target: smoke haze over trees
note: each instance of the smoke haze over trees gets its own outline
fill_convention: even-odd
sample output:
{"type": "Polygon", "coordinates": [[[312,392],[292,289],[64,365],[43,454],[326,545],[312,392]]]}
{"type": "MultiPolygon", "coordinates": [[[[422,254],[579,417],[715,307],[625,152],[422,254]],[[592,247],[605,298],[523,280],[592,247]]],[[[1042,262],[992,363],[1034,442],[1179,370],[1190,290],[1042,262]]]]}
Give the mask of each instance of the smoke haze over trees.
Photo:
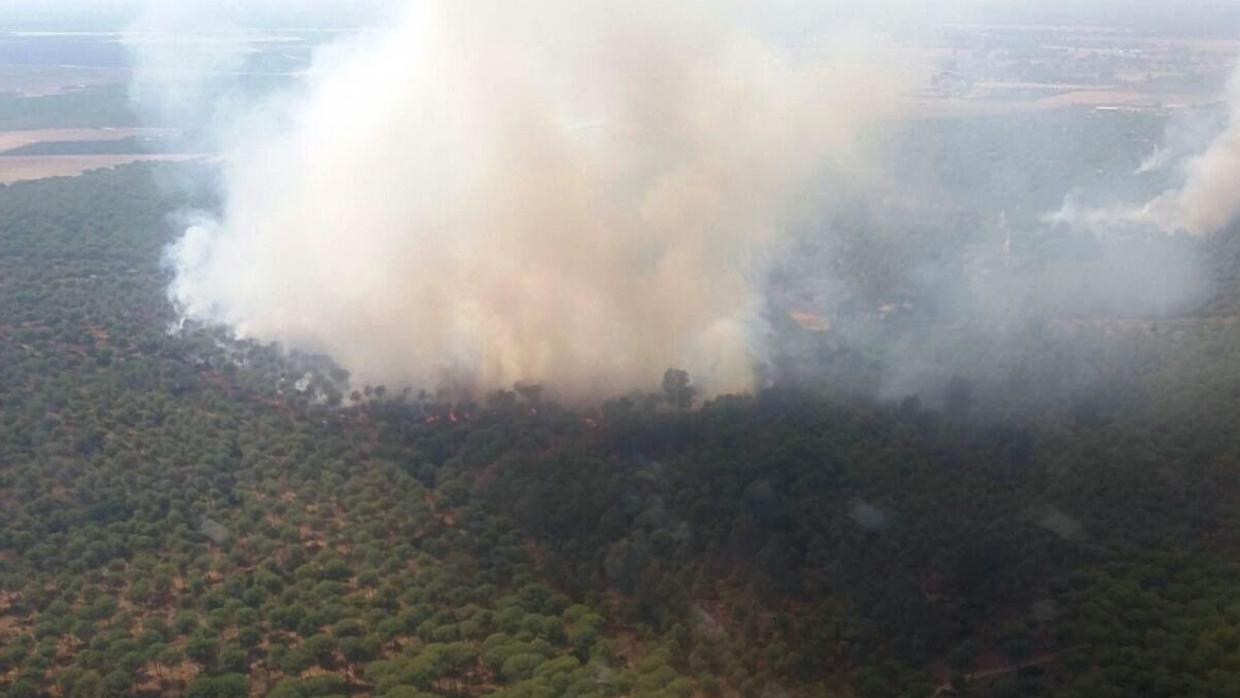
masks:
{"type": "MultiPolygon", "coordinates": [[[[1154,124],[1134,115],[1126,132],[1089,116],[1056,133],[1053,120],[986,118],[923,122],[913,99],[938,79],[883,30],[929,31],[925,18],[899,4],[835,16],[801,3],[781,3],[759,17],[745,3],[692,3],[675,11],[638,3],[618,12],[604,3],[547,3],[516,9],[486,2],[463,8],[429,1],[318,49],[304,79],[260,97],[193,76],[237,70],[246,54],[136,42],[136,95],[148,113],[189,122],[222,151],[219,210],[186,213],[192,224],[169,254],[177,275],[169,291],[187,321],[224,324],[245,337],[329,355],[366,384],[483,391],[524,382],[543,384],[563,398],[593,400],[652,385],[666,366],[685,368],[708,395],[839,373],[879,397],[935,392],[951,375],[979,365],[956,347],[987,346],[982,364],[1001,366],[1032,325],[1104,316],[1156,317],[1192,308],[1213,293],[1202,247],[1178,238],[1221,228],[1230,218],[1228,129],[1210,147],[1153,169],[1139,163],[1175,152],[1149,140],[1154,124]],[[1081,149],[1105,155],[1097,170],[1083,168],[1081,149]]],[[[191,3],[177,12],[148,12],[135,27],[147,32],[186,26],[203,13],[191,3]]],[[[962,20],[1016,10],[960,4],[951,8],[962,20]]]]}
{"type": "Polygon", "coordinates": [[[692,6],[677,11],[636,2],[619,14],[603,3],[541,3],[516,9],[498,2],[469,7],[431,2],[384,27],[320,52],[303,94],[283,96],[234,122],[223,177],[222,217],[193,226],[171,254],[178,273],[171,294],[190,319],[226,323],[245,336],[328,353],[366,381],[429,387],[494,389],[522,381],[544,384],[568,398],[596,397],[649,385],[654,366],[685,366],[710,393],[752,389],[755,368],[765,354],[760,287],[772,246],[799,222],[820,214],[824,203],[812,185],[826,172],[850,173],[866,166],[863,130],[897,111],[902,76],[867,47],[847,41],[801,56],[763,42],[719,13],[692,6]]]}

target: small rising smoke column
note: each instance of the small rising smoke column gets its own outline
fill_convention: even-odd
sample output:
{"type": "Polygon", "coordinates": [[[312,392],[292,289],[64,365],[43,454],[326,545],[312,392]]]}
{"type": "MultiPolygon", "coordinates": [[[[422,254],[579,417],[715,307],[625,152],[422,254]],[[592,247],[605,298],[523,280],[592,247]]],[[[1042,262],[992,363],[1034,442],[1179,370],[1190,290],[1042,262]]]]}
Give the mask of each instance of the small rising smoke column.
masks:
{"type": "Polygon", "coordinates": [[[844,41],[798,56],[763,41],[723,14],[692,4],[535,1],[531,3],[422,3],[385,27],[319,52],[304,90],[267,101],[235,120],[226,131],[222,213],[191,227],[169,253],[176,275],[169,294],[186,318],[230,326],[241,336],[329,354],[363,381],[396,385],[490,389],[523,381],[543,384],[569,400],[653,386],[667,366],[685,367],[707,394],[750,389],[765,355],[761,284],[769,252],[798,221],[819,214],[823,203],[813,187],[823,170],[865,169],[862,130],[896,110],[903,81],[859,44],[844,41]]]}
{"type": "Polygon", "coordinates": [[[1202,151],[1176,162],[1176,148],[1164,145],[1148,156],[1138,169],[1138,174],[1167,169],[1174,172],[1178,183],[1140,205],[1118,204],[1107,206],[1083,206],[1070,195],[1059,210],[1046,216],[1046,221],[1104,233],[1125,232],[1132,229],[1155,229],[1169,234],[1180,233],[1204,237],[1219,233],[1240,218],[1240,130],[1240,68],[1236,69],[1221,100],[1225,118],[1222,128],[1202,151]]]}

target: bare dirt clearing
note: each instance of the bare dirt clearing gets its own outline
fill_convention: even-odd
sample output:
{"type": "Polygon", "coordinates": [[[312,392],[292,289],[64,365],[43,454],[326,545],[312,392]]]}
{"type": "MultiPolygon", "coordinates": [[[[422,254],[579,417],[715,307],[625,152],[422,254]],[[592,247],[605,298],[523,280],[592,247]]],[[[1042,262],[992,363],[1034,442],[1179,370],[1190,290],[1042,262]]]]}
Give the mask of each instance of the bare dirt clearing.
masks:
{"type": "Polygon", "coordinates": [[[175,129],[133,128],[70,128],[68,129],[41,129],[0,131],[0,152],[39,142],[65,142],[119,140],[130,137],[168,137],[177,135],[179,131],[175,129]]]}

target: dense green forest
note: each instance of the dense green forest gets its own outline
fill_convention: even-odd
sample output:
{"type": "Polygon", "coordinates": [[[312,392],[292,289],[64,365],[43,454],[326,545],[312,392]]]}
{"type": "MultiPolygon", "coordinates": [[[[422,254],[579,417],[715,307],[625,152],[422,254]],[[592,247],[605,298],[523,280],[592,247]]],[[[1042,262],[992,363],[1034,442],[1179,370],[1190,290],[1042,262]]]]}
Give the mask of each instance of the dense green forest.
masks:
{"type": "Polygon", "coordinates": [[[175,333],[162,252],[175,233],[171,211],[210,204],[155,187],[185,165],[141,165],[0,187],[0,691],[10,697],[163,695],[212,696],[911,696],[1240,696],[1240,432],[1240,328],[1225,294],[1197,315],[1129,323],[1082,322],[1061,336],[1043,327],[1005,361],[943,382],[941,395],[877,403],[849,393],[779,389],[694,403],[679,374],[653,368],[650,394],[619,397],[597,408],[569,409],[531,385],[468,398],[353,385],[323,358],[292,355],[193,326],[175,333]],[[1092,391],[1055,403],[1036,393],[1055,371],[1095,375],[1092,391]]]}

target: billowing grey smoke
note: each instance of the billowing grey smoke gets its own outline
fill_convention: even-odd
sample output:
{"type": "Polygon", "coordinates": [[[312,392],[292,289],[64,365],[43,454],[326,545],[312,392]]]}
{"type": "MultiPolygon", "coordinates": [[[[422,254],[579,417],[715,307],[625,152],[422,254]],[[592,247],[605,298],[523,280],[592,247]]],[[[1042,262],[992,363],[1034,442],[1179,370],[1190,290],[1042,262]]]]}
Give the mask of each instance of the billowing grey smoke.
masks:
{"type": "Polygon", "coordinates": [[[1230,82],[1226,97],[1228,112],[1228,125],[1205,152],[1189,160],[1185,166],[1185,183],[1180,189],[1167,192],[1150,203],[1147,208],[1159,225],[1165,229],[1182,229],[1199,235],[1217,232],[1235,220],[1240,212],[1240,69],[1230,82]]]}
{"type": "MultiPolygon", "coordinates": [[[[1048,216],[1048,220],[1103,232],[1138,226],[1151,226],[1168,233],[1184,232],[1196,235],[1210,235],[1223,229],[1240,217],[1240,68],[1231,79],[1224,98],[1227,117],[1225,126],[1204,151],[1188,157],[1178,165],[1180,182],[1141,205],[1116,204],[1104,207],[1085,206],[1070,196],[1060,210],[1048,216]]],[[[1176,149],[1165,146],[1156,150],[1138,167],[1138,174],[1170,168],[1176,149]]]]}
{"type": "Polygon", "coordinates": [[[825,172],[863,172],[868,163],[861,133],[897,109],[904,84],[899,71],[842,37],[812,51],[786,52],[698,3],[484,0],[422,3],[391,23],[319,52],[304,90],[267,101],[228,128],[221,215],[191,227],[170,252],[177,274],[170,295],[188,319],[230,325],[239,335],[327,353],[365,382],[488,389],[525,381],[546,384],[563,397],[582,398],[654,385],[666,367],[686,367],[708,393],[748,389],[766,352],[761,291],[769,252],[786,231],[822,212],[815,184],[825,172]]]}

